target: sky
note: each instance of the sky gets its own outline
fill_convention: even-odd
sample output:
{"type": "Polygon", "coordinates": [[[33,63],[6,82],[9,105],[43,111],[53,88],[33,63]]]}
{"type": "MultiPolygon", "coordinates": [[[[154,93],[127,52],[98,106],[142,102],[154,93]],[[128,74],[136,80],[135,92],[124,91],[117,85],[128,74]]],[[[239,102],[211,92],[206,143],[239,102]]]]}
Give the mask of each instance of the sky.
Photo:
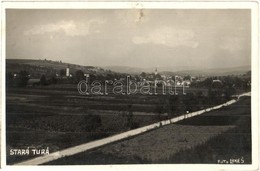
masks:
{"type": "Polygon", "coordinates": [[[251,61],[251,22],[250,10],[242,9],[146,9],[99,9],[80,9],[71,10],[57,9],[53,10],[39,9],[8,9],[6,12],[6,59],[45,59],[57,61],[61,60],[65,62],[83,65],[100,66],[112,66],[149,67],[188,66],[210,68],[220,68],[250,65],[251,61]]]}

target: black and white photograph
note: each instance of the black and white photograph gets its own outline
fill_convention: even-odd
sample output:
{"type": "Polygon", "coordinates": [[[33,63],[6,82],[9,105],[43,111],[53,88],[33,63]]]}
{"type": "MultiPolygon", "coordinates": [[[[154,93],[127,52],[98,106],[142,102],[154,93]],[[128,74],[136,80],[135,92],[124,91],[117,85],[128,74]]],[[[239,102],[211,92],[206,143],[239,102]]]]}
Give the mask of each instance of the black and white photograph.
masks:
{"type": "Polygon", "coordinates": [[[202,6],[198,8],[176,8],[172,5],[158,8],[154,7],[146,7],[146,3],[134,3],[138,7],[88,8],[88,5],[77,8],[8,8],[4,8],[4,55],[2,61],[5,68],[2,78],[4,79],[4,113],[2,117],[2,133],[5,158],[1,157],[6,166],[49,166],[78,165],[82,166],[97,165],[132,165],[195,164],[219,166],[256,166],[258,151],[258,135],[258,113],[255,99],[259,94],[254,87],[258,85],[258,58],[255,48],[256,44],[252,30],[257,30],[252,8],[206,8],[202,6]]]}

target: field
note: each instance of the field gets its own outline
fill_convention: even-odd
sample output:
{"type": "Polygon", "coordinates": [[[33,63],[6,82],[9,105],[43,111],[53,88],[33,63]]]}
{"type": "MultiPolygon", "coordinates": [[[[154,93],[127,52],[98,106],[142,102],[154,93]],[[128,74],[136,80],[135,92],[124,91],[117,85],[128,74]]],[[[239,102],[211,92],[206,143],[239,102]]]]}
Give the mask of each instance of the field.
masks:
{"type": "MultiPolygon", "coordinates": [[[[63,158],[46,164],[48,165],[71,164],[127,164],[172,163],[210,163],[215,164],[223,162],[225,160],[229,162],[234,160],[244,163],[251,163],[251,122],[250,97],[245,97],[233,105],[192,118],[154,130],[132,138],[104,146],[94,150],[63,158]]],[[[235,162],[234,164],[239,164],[235,162]]]]}
{"type": "MultiPolygon", "coordinates": [[[[8,165],[36,156],[18,156],[10,155],[10,149],[39,148],[37,149],[49,147],[51,153],[52,152],[83,143],[123,132],[132,129],[150,124],[169,117],[167,114],[160,111],[168,97],[161,95],[153,95],[147,96],[138,94],[134,95],[126,96],[113,95],[105,96],[90,95],[88,96],[80,95],[77,90],[76,85],[56,85],[52,86],[19,88],[7,88],[6,104],[7,160],[8,165]]],[[[185,108],[175,113],[177,115],[184,112],[185,108]]],[[[202,91],[206,93],[208,91],[201,89],[187,91],[202,91]]]]}
{"type": "MultiPolygon", "coordinates": [[[[185,96],[181,95],[182,89],[178,89],[180,101],[169,101],[172,97],[165,95],[146,95],[136,94],[127,96],[113,95],[106,96],[98,95],[80,95],[77,90],[76,85],[67,85],[57,85],[33,87],[21,88],[8,88],[6,99],[6,114],[7,164],[13,164],[36,156],[29,155],[27,156],[20,156],[10,155],[10,149],[26,149],[27,147],[40,149],[49,147],[50,152],[54,152],[66,148],[113,135],[150,124],[182,114],[187,110],[194,111],[211,106],[206,99],[207,89],[186,89],[187,93],[192,92],[195,94],[199,92],[202,95],[198,101],[192,96],[185,96]],[[188,109],[187,104],[190,106],[188,109]]],[[[174,127],[172,131],[176,131],[179,135],[177,141],[186,141],[186,136],[181,134],[176,130],[181,130],[185,133],[191,130],[199,130],[198,135],[202,134],[206,136],[202,140],[203,142],[234,127],[234,125],[225,124],[236,120],[238,116],[234,116],[225,116],[225,119],[208,117],[203,117],[208,124],[207,126],[188,126],[184,124],[174,127]],[[202,131],[212,130],[212,134],[207,134],[202,131]],[[213,123],[223,124],[216,127],[212,127],[213,123]],[[211,120],[215,122],[208,122],[211,120]]],[[[202,143],[199,139],[198,142],[187,144],[188,148],[202,143]]],[[[178,150],[174,149],[169,150],[168,158],[172,154],[171,150],[178,152],[180,148],[177,146],[178,150]]],[[[195,119],[192,124],[201,123],[195,119]]],[[[150,159],[143,156],[141,158],[145,160],[150,159]]],[[[157,155],[157,151],[152,155],[157,155]]],[[[159,89],[158,93],[162,90],[159,89]]]]}

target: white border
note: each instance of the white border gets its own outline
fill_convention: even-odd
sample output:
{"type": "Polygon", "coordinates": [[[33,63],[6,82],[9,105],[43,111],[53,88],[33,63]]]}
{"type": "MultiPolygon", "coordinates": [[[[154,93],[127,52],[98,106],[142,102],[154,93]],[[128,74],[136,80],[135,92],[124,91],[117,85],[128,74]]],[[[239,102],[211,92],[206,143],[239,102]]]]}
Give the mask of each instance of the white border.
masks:
{"type": "Polygon", "coordinates": [[[115,165],[95,166],[91,165],[79,166],[60,166],[57,168],[68,169],[77,169],[100,170],[131,170],[136,169],[149,170],[153,169],[164,170],[171,170],[175,169],[182,170],[252,170],[258,170],[259,164],[259,148],[258,146],[259,142],[258,138],[259,134],[259,126],[258,124],[259,120],[258,116],[259,110],[259,57],[259,12],[258,1],[220,2],[205,1],[207,2],[2,2],[1,7],[1,68],[2,79],[1,86],[2,103],[1,114],[2,112],[1,121],[2,121],[1,128],[2,131],[1,136],[1,167],[4,169],[17,169],[21,170],[36,169],[44,170],[52,168],[54,166],[6,166],[6,161],[5,154],[6,148],[5,139],[6,141],[5,132],[5,59],[5,9],[13,8],[16,9],[143,9],[141,8],[150,9],[251,9],[251,42],[252,48],[251,52],[252,56],[251,58],[252,76],[252,89],[251,93],[252,105],[252,152],[253,156],[252,161],[252,165],[239,165],[199,164],[179,164],[171,165],[167,164],[161,165],[156,164],[150,165],[115,165]]]}

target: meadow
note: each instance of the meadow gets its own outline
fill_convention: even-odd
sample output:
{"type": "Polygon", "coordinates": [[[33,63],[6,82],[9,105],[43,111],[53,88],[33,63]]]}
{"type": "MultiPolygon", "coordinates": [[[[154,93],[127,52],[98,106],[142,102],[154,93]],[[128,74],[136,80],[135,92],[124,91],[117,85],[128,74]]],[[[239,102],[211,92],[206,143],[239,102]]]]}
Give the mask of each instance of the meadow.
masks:
{"type": "MultiPolygon", "coordinates": [[[[69,84],[59,85],[18,88],[7,88],[6,95],[6,132],[7,154],[7,164],[11,164],[31,158],[36,156],[16,156],[10,155],[10,149],[29,148],[44,148],[49,147],[51,153],[62,149],[120,133],[129,130],[144,126],[162,120],[177,116],[188,111],[194,111],[215,105],[207,100],[207,89],[191,88],[187,90],[188,96],[181,95],[182,89],[178,89],[179,96],[155,95],[144,95],[140,94],[128,95],[111,95],[107,96],[97,95],[80,95],[77,90],[76,85],[69,84]],[[191,91],[193,95],[190,95],[191,91]]],[[[214,103],[222,103],[223,99],[214,103]]]]}
{"type": "Polygon", "coordinates": [[[224,161],[228,161],[224,164],[249,164],[252,162],[251,143],[251,106],[250,97],[246,97],[241,99],[235,104],[191,118],[152,131],[98,148],[93,150],[80,153],[73,156],[65,157],[45,164],[48,165],[60,165],[67,164],[71,165],[78,164],[175,164],[183,164],[181,163],[190,164],[194,163],[201,164],[223,164],[224,161]]]}

